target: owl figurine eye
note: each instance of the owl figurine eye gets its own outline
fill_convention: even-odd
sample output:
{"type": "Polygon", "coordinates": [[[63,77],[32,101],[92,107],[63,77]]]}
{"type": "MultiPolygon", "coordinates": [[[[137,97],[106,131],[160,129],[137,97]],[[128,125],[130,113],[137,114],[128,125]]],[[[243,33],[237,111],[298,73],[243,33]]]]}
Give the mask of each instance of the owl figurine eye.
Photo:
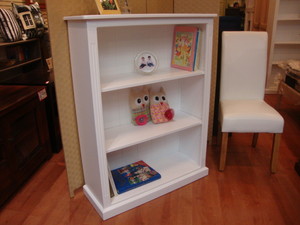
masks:
{"type": "Polygon", "coordinates": [[[141,106],[142,104],[143,103],[141,98],[137,98],[135,101],[135,102],[137,106],[141,106]]]}
{"type": "Polygon", "coordinates": [[[145,95],[144,98],[143,98],[145,103],[148,103],[149,101],[149,96],[147,95],[145,95]]]}
{"type": "Polygon", "coordinates": [[[159,103],[160,99],[158,95],[154,95],[152,99],[153,99],[153,102],[158,103],[159,103]]]}
{"type": "Polygon", "coordinates": [[[165,96],[163,94],[161,97],[161,101],[164,102],[168,101],[167,100],[165,96]]]}

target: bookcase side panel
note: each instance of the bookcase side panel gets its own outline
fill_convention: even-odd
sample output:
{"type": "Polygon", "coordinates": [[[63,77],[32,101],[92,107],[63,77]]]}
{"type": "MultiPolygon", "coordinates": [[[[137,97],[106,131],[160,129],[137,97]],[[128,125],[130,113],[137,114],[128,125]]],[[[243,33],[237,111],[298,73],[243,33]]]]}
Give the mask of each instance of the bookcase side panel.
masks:
{"type": "Polygon", "coordinates": [[[212,60],[213,44],[213,18],[212,18],[206,23],[204,46],[205,44],[205,51],[204,55],[205,59],[204,74],[205,72],[204,79],[203,94],[202,115],[202,123],[203,121],[200,143],[201,164],[202,166],[206,165],[206,155],[208,131],[209,115],[210,103],[211,81],[212,60]]]}
{"type": "Polygon", "coordinates": [[[75,22],[68,22],[70,52],[72,69],[72,76],[74,92],[77,121],[82,161],[84,174],[85,184],[101,204],[104,204],[103,191],[103,183],[101,183],[101,174],[99,158],[103,158],[103,154],[98,149],[96,126],[98,125],[95,119],[94,109],[95,107],[93,98],[95,94],[92,90],[92,83],[93,85],[91,63],[90,45],[88,37],[88,30],[85,23],[75,22]]]}

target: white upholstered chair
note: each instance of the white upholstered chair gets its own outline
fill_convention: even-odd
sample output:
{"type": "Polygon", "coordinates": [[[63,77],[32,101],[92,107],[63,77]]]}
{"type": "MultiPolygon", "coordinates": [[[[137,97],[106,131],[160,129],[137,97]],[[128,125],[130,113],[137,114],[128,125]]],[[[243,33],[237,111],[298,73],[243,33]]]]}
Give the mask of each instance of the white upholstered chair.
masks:
{"type": "Polygon", "coordinates": [[[230,31],[222,33],[222,51],[221,74],[220,99],[220,103],[219,122],[222,134],[219,170],[223,171],[225,168],[228,140],[228,133],[254,133],[252,142],[252,146],[255,147],[259,133],[273,133],[273,147],[271,161],[271,172],[275,173],[277,168],[278,154],[280,139],[283,131],[284,121],[281,115],[273,108],[264,101],[264,97],[267,62],[267,32],[230,31]]]}

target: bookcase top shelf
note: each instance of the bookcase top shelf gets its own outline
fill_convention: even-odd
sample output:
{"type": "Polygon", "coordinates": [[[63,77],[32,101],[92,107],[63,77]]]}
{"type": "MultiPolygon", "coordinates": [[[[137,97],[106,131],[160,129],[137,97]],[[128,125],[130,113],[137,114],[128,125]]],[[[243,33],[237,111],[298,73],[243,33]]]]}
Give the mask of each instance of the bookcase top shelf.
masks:
{"type": "Polygon", "coordinates": [[[172,68],[170,68],[168,69],[159,70],[152,74],[142,74],[137,72],[133,73],[132,72],[130,76],[124,76],[124,74],[120,74],[115,76],[107,76],[101,81],[103,82],[101,86],[102,92],[106,92],[111,91],[127,88],[155,83],[180,79],[197,76],[204,75],[204,72],[199,70],[190,72],[188,71],[172,68]]]}
{"type": "Polygon", "coordinates": [[[127,19],[151,19],[156,18],[154,19],[161,18],[206,18],[217,17],[217,14],[186,14],[182,13],[184,14],[120,14],[100,15],[86,15],[68,16],[64,17],[64,20],[70,20],[68,21],[75,20],[100,20],[127,19]]]}

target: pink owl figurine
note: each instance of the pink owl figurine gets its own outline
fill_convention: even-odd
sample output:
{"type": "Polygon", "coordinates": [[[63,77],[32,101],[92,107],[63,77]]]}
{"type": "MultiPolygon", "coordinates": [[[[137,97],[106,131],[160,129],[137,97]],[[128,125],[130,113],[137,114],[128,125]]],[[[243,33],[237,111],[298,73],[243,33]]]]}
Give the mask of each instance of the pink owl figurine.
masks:
{"type": "Polygon", "coordinates": [[[168,103],[164,89],[163,90],[162,86],[158,92],[150,91],[150,108],[151,116],[153,123],[162,123],[167,122],[173,119],[174,117],[174,110],[170,108],[168,103]]]}

